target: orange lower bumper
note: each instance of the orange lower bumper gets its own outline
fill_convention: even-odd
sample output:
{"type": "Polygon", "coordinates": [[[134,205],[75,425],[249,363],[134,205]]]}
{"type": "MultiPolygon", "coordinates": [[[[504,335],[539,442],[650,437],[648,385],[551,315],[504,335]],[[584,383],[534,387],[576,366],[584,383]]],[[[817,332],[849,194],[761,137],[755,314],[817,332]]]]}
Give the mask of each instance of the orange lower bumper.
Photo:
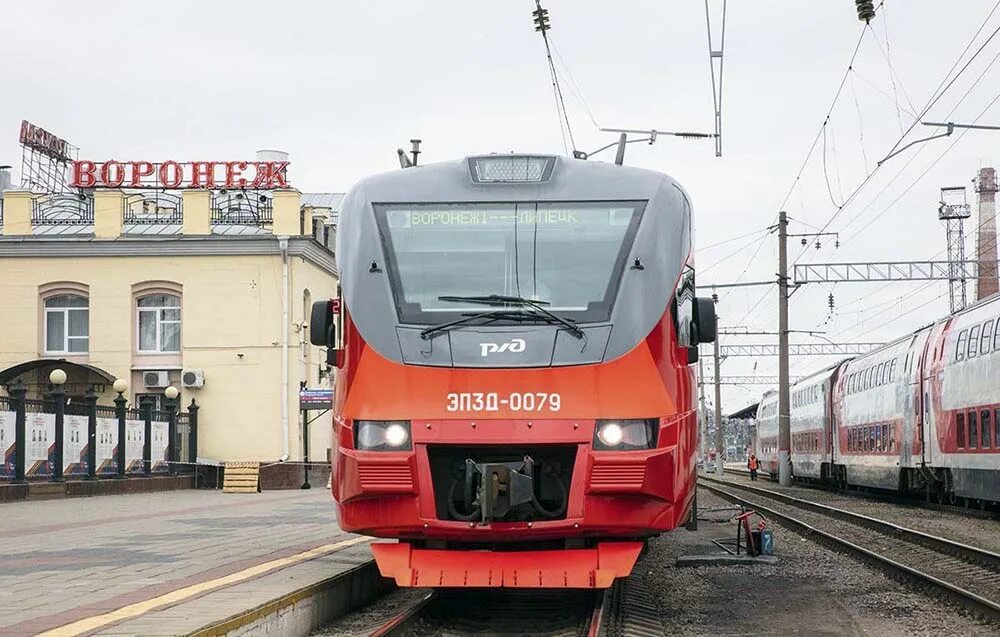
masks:
{"type": "Polygon", "coordinates": [[[596,548],[505,552],[416,549],[406,543],[378,543],[370,545],[382,576],[394,579],[400,587],[491,587],[526,588],[609,588],[615,578],[627,576],[631,571],[642,549],[642,542],[601,542],[596,548]]]}

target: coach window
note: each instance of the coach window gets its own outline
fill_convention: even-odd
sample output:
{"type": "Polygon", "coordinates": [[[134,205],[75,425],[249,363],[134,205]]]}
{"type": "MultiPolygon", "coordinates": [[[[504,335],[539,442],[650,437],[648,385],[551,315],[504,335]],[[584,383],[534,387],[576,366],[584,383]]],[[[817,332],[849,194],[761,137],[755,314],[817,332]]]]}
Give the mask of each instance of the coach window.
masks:
{"type": "Polygon", "coordinates": [[[970,329],[967,351],[967,356],[970,358],[977,356],[978,352],[980,326],[976,325],[970,329]]]}
{"type": "Polygon", "coordinates": [[[993,443],[995,447],[1000,448],[1000,408],[997,408],[994,413],[994,430],[993,443]]]}
{"type": "Polygon", "coordinates": [[[890,361],[889,370],[889,383],[894,382],[895,376],[896,360],[894,359],[890,361]]]}
{"type": "Polygon", "coordinates": [[[956,423],[956,441],[959,448],[965,448],[965,417],[963,413],[958,413],[955,415],[956,423]]]}
{"type": "Polygon", "coordinates": [[[1000,318],[998,318],[995,323],[995,328],[993,337],[992,350],[995,351],[1000,351],[1000,318]]]}
{"type": "Polygon", "coordinates": [[[977,414],[974,410],[968,413],[968,446],[971,450],[978,446],[978,437],[977,414]]]}
{"type": "Polygon", "coordinates": [[[956,348],[955,357],[956,361],[962,361],[965,357],[965,352],[968,334],[967,330],[962,330],[959,334],[956,348]]]}
{"type": "Polygon", "coordinates": [[[980,417],[981,421],[980,423],[981,427],[981,447],[985,449],[990,447],[991,444],[990,409],[985,409],[981,411],[980,417]]]}
{"type": "Polygon", "coordinates": [[[984,355],[990,352],[994,325],[994,320],[990,319],[984,323],[981,336],[979,349],[984,355]]]}

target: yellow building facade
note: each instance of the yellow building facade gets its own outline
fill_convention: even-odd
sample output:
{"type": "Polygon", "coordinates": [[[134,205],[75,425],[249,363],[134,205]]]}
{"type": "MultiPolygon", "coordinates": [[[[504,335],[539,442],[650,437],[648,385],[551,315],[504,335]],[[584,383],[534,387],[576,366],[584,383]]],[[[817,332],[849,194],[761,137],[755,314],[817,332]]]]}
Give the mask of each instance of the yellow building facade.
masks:
{"type": "MultiPolygon", "coordinates": [[[[276,468],[262,474],[265,486],[298,486],[304,449],[303,421],[298,398],[300,389],[328,386],[324,351],[309,344],[308,324],[311,301],[336,294],[337,272],[332,249],[332,208],[310,204],[310,200],[337,201],[336,195],[311,196],[289,189],[254,194],[254,205],[206,190],[182,191],[171,199],[147,193],[106,190],[72,194],[78,201],[23,191],[4,191],[0,243],[0,383],[24,382],[31,398],[45,396],[50,369],[61,367],[70,375],[66,387],[71,400],[93,385],[103,404],[111,404],[113,379],[126,379],[129,403],[161,400],[167,385],[178,388],[182,406],[194,399],[199,406],[198,455],[207,462],[260,461],[276,468]]],[[[330,418],[328,413],[309,424],[310,459],[324,461],[330,444],[330,418]]]]}

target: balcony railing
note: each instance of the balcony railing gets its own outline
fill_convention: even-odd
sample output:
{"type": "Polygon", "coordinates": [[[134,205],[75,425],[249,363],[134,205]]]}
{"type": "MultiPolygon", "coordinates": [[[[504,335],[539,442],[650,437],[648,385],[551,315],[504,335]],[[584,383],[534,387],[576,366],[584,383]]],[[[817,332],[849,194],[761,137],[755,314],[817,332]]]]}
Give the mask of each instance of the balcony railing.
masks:
{"type": "Polygon", "coordinates": [[[182,197],[174,193],[162,191],[141,191],[139,192],[126,192],[123,201],[123,223],[135,225],[174,225],[183,223],[183,212],[182,197]]]}
{"type": "Polygon", "coordinates": [[[273,204],[271,198],[260,191],[246,191],[242,190],[232,191],[221,190],[212,194],[211,217],[212,224],[221,225],[234,225],[263,227],[273,224],[273,204]]]}
{"type": "Polygon", "coordinates": [[[32,216],[32,224],[36,226],[83,226],[94,225],[94,210],[92,197],[82,193],[52,193],[36,198],[33,203],[32,216]]]}

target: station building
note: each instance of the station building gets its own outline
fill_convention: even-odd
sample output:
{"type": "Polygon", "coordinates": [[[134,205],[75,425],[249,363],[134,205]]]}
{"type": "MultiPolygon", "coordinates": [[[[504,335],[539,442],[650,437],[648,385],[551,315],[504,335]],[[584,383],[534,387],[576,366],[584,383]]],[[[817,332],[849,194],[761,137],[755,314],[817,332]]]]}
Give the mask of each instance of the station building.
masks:
{"type": "Polygon", "coordinates": [[[14,381],[26,384],[29,398],[44,398],[49,390],[48,374],[58,366],[69,375],[65,387],[70,400],[78,400],[93,386],[102,404],[112,404],[114,379],[126,379],[129,403],[160,402],[168,385],[180,390],[181,405],[199,404],[199,457],[212,462],[261,461],[263,488],[301,485],[304,419],[309,418],[309,459],[325,461],[330,443],[330,416],[319,411],[299,412],[299,389],[328,387],[324,350],[308,344],[308,317],[312,300],[335,295],[338,277],[333,252],[338,193],[303,194],[292,188],[250,189],[191,188],[174,190],[93,187],[53,192],[4,189],[0,211],[0,393],[14,381]]]}

